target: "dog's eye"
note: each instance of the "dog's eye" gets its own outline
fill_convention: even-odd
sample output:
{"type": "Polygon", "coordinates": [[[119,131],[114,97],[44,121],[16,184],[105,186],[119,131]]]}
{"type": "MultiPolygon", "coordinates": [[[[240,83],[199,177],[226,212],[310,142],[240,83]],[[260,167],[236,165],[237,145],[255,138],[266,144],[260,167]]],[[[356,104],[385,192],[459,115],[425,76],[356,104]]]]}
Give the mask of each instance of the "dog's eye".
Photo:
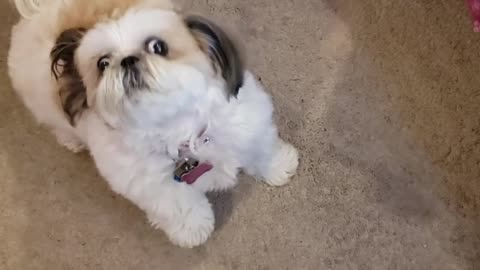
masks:
{"type": "Polygon", "coordinates": [[[146,41],[146,49],[149,53],[156,54],[162,56],[166,56],[168,53],[168,47],[166,43],[164,41],[157,38],[151,38],[146,41]]]}
{"type": "Polygon", "coordinates": [[[102,72],[109,66],[110,62],[109,58],[107,57],[109,56],[104,56],[102,57],[98,60],[97,65],[98,69],[102,72]]]}

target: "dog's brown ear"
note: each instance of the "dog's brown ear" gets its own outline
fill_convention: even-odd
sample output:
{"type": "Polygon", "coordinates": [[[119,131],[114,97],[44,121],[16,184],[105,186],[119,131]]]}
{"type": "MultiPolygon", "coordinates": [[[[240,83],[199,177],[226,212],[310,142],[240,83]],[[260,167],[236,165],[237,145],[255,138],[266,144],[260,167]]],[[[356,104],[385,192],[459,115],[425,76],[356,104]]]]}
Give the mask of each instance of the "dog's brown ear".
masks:
{"type": "Polygon", "coordinates": [[[200,16],[190,16],[185,18],[185,23],[197,40],[200,46],[209,56],[215,68],[220,69],[221,74],[226,83],[228,91],[228,95],[236,97],[243,84],[244,68],[244,64],[239,49],[228,35],[219,27],[210,21],[200,16]]]}
{"type": "Polygon", "coordinates": [[[59,93],[61,102],[63,109],[67,116],[71,125],[75,125],[76,120],[87,107],[86,89],[83,83],[75,63],[75,52],[85,32],[84,29],[79,28],[77,29],[70,29],[66,30],[59,35],[50,54],[51,60],[51,72],[59,83],[60,87],[59,93]]]}

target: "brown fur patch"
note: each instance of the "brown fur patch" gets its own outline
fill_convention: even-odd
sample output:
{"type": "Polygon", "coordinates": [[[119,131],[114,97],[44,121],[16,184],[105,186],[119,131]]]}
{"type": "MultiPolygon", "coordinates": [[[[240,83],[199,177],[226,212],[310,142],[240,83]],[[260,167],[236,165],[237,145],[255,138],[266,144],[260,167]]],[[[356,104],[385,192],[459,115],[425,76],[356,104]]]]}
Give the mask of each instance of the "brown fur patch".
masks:
{"type": "Polygon", "coordinates": [[[90,1],[86,4],[84,0],[75,0],[65,4],[61,4],[58,9],[59,18],[57,23],[60,26],[59,33],[67,29],[76,28],[82,28],[89,29],[99,22],[117,19],[123,15],[129,10],[133,8],[148,8],[173,9],[172,3],[168,0],[112,0],[90,1]]]}
{"type": "Polygon", "coordinates": [[[244,65],[239,49],[230,36],[220,27],[212,22],[200,16],[190,16],[185,19],[185,23],[197,40],[201,49],[209,56],[215,69],[219,72],[225,81],[228,95],[236,97],[243,83],[244,65]]]}
{"type": "Polygon", "coordinates": [[[54,47],[51,52],[51,69],[60,86],[59,94],[63,110],[68,117],[71,125],[75,125],[76,120],[87,107],[86,89],[78,72],[75,62],[75,52],[78,47],[85,30],[81,28],[79,29],[70,29],[63,32],[60,35],[57,39],[54,47]]]}

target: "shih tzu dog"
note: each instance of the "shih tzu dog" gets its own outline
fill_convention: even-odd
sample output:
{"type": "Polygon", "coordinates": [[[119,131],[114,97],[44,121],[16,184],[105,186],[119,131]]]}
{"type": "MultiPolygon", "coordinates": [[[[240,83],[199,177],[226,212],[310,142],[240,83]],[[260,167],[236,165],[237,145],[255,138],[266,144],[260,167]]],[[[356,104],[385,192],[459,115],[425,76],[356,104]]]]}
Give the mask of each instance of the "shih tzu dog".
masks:
{"type": "Polygon", "coordinates": [[[13,27],[8,61],[9,73],[15,90],[38,121],[51,129],[60,144],[75,152],[86,149],[90,152],[98,169],[114,191],[126,197],[144,211],[152,225],[163,230],[172,242],[183,247],[194,247],[205,242],[214,229],[214,214],[205,192],[229,189],[237,183],[237,174],[241,170],[274,186],[284,185],[295,172],[298,164],[298,154],[294,147],[280,139],[272,116],[273,108],[271,99],[250,72],[246,71],[237,46],[219,26],[201,17],[183,15],[167,0],[109,0],[95,1],[73,0],[14,0],[15,6],[23,18],[13,27]]]}

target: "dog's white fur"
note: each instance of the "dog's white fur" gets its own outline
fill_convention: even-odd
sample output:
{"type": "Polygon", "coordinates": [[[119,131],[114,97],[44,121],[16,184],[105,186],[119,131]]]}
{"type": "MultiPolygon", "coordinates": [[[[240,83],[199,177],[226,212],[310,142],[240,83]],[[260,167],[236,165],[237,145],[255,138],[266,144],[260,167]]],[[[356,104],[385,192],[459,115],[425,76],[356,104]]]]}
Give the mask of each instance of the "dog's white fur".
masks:
{"type": "MultiPolygon", "coordinates": [[[[205,242],[214,229],[214,214],[204,192],[232,188],[237,182],[237,175],[241,169],[273,186],[285,185],[295,172],[298,164],[298,154],[294,147],[280,139],[272,119],[273,106],[270,98],[251,73],[245,72],[244,83],[236,98],[227,96],[223,80],[216,75],[204,53],[198,49],[194,38],[179,24],[180,16],[169,9],[138,9],[132,8],[116,18],[96,23],[85,34],[75,55],[77,66],[87,90],[89,109],[83,112],[75,127],[71,126],[62,110],[58,97],[59,86],[50,71],[51,60],[49,56],[59,31],[55,28],[58,23],[53,12],[58,11],[54,4],[50,4],[47,12],[35,11],[26,16],[13,28],[11,46],[8,59],[9,71],[14,88],[39,122],[51,128],[59,142],[71,150],[78,151],[85,146],[90,152],[98,169],[114,191],[126,197],[145,211],[150,222],[155,226],[164,230],[172,242],[184,247],[193,247],[205,242]],[[153,33],[165,35],[179,56],[173,61],[166,61],[160,57],[147,55],[142,72],[151,89],[142,91],[133,98],[127,95],[119,77],[118,57],[123,57],[136,50],[138,41],[153,33]],[[188,141],[190,153],[198,159],[212,163],[214,167],[191,185],[173,181],[173,172],[180,145],[188,141]],[[113,53],[111,65],[101,78],[97,75],[95,63],[99,56],[106,52],[113,53]],[[211,140],[204,144],[206,136],[211,140]]],[[[25,6],[18,3],[36,0],[16,0],[18,10],[25,6]]]]}

